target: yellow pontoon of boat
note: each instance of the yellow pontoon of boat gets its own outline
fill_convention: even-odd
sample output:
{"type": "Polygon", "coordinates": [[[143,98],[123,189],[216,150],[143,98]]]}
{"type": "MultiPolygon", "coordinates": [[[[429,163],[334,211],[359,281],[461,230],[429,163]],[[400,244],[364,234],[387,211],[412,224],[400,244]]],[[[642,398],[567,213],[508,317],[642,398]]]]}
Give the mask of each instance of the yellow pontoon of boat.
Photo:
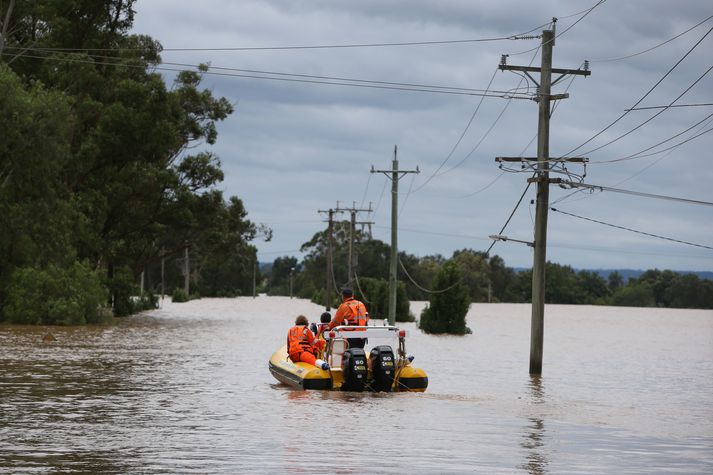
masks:
{"type": "Polygon", "coordinates": [[[393,326],[339,326],[324,335],[327,343],[323,354],[318,356],[329,363],[330,369],[324,370],[305,362],[293,363],[288,356],[285,344],[271,356],[269,363],[270,372],[280,382],[301,389],[320,389],[354,391],[407,391],[424,392],[428,384],[428,378],[424,370],[410,365],[414,357],[406,354],[405,345],[406,331],[393,326]],[[370,339],[377,340],[398,338],[398,350],[395,355],[391,346],[383,344],[372,347],[368,355],[363,348],[349,348],[348,339],[370,339]]]}

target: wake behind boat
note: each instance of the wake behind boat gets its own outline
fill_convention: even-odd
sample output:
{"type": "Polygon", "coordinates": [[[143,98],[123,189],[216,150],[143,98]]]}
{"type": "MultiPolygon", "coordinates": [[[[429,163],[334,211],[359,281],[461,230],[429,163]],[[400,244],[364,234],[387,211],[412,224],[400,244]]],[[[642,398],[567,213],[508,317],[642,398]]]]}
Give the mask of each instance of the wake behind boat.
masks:
{"type": "Polygon", "coordinates": [[[429,381],[424,370],[412,366],[413,357],[406,354],[405,345],[406,331],[394,326],[338,326],[325,334],[326,347],[321,357],[329,363],[330,369],[324,370],[305,362],[294,363],[288,357],[286,344],[273,354],[269,362],[270,372],[278,381],[299,389],[320,389],[354,391],[406,391],[425,392],[429,381]],[[378,340],[397,340],[397,350],[395,354],[391,345],[382,344],[372,347],[368,354],[361,348],[350,348],[347,340],[356,338],[378,340]]]}

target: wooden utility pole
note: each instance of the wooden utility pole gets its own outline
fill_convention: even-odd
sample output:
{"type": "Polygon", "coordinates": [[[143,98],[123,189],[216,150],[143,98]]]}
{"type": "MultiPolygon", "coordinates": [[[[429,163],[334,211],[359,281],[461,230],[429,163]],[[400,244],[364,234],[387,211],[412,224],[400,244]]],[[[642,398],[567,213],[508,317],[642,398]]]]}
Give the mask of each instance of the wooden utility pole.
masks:
{"type": "MultiPolygon", "coordinates": [[[[356,207],[356,203],[353,203],[351,208],[340,208],[338,202],[337,204],[336,212],[350,212],[350,218],[349,242],[348,255],[348,285],[352,285],[354,281],[355,253],[355,248],[354,243],[356,231],[356,214],[359,212],[372,212],[371,203],[368,209],[361,209],[356,207]]],[[[359,224],[373,224],[369,222],[359,222],[359,224]]]]}
{"type": "Polygon", "coordinates": [[[256,299],[256,286],[257,268],[258,260],[256,255],[256,259],[254,263],[253,270],[253,284],[252,297],[256,299]]]}
{"type": "Polygon", "coordinates": [[[189,249],[186,245],[184,252],[184,290],[186,295],[190,295],[189,290],[190,292],[190,270],[189,253],[189,249]]]}
{"type": "Polygon", "coordinates": [[[326,268],[326,280],[325,303],[325,308],[328,312],[331,309],[333,272],[333,223],[335,210],[331,208],[328,210],[318,210],[318,213],[328,213],[328,224],[326,268]]]}
{"type": "MultiPolygon", "coordinates": [[[[542,373],[543,340],[544,332],[545,276],[547,227],[549,200],[549,185],[551,181],[549,177],[549,146],[550,108],[551,100],[564,99],[569,95],[551,96],[551,86],[567,75],[572,74],[587,76],[591,74],[589,70],[552,69],[552,51],[555,37],[553,30],[544,30],[542,36],[541,67],[519,66],[508,66],[504,55],[498,69],[522,71],[535,83],[537,83],[528,72],[540,72],[537,101],[539,102],[538,127],[537,170],[536,177],[531,180],[537,183],[534,251],[532,277],[532,304],[531,327],[530,360],[529,373],[537,376],[542,373]],[[552,82],[552,73],[562,74],[556,81],[552,82]]],[[[507,157],[498,157],[498,161],[524,161],[529,159],[507,157]]],[[[581,161],[586,159],[561,159],[557,161],[581,161]]]]}
{"type": "Polygon", "coordinates": [[[163,300],[165,293],[165,256],[162,255],[161,260],[161,297],[163,300]]]}
{"type": "Polygon", "coordinates": [[[395,325],[396,308],[397,300],[397,264],[398,256],[397,235],[398,213],[398,182],[400,178],[410,173],[420,173],[418,167],[414,170],[398,170],[397,146],[395,146],[391,170],[375,170],[372,165],[371,173],[384,173],[392,182],[392,198],[391,231],[391,248],[390,265],[389,288],[389,310],[388,319],[390,325],[395,325]]]}

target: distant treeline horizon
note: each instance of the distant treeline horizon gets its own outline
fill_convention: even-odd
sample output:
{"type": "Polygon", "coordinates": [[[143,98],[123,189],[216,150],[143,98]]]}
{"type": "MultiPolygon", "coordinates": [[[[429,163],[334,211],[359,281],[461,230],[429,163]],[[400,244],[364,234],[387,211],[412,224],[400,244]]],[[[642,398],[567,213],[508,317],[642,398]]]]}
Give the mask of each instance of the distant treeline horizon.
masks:
{"type": "MultiPolygon", "coordinates": [[[[294,295],[330,306],[338,302],[338,287],[350,286],[367,300],[380,301],[379,309],[383,313],[388,285],[390,245],[356,231],[349,232],[349,222],[336,223],[337,232],[330,239],[326,230],[317,233],[301,249],[305,256],[301,262],[294,256],[279,256],[273,263],[259,266],[265,277],[260,289],[271,295],[294,295]],[[325,297],[328,256],[331,256],[331,299],[325,297]],[[353,249],[350,266],[349,248],[353,249]],[[368,278],[368,289],[363,284],[368,278]]],[[[565,304],[610,305],[646,307],[713,308],[713,279],[713,272],[659,270],[605,269],[589,270],[548,262],[546,266],[546,303],[565,304]]],[[[419,257],[401,251],[398,256],[399,300],[426,300],[446,290],[438,287],[439,275],[451,262],[457,268],[458,282],[466,287],[470,302],[496,302],[519,303],[531,302],[532,274],[531,268],[509,268],[501,257],[470,249],[461,249],[448,258],[438,255],[419,257]]],[[[408,305],[400,309],[403,319],[408,318],[408,305]]]]}
{"type": "MultiPolygon", "coordinates": [[[[593,272],[606,280],[610,274],[615,272],[621,275],[625,282],[632,278],[637,278],[649,270],[655,270],[659,267],[648,269],[616,268],[572,268],[576,271],[584,271],[593,272]]],[[[713,271],[674,270],[672,269],[660,269],[663,270],[670,270],[675,273],[682,275],[692,274],[701,279],[713,280],[713,271]]],[[[274,262],[267,262],[259,261],[258,265],[261,272],[265,274],[270,274],[274,262]]],[[[529,271],[532,267],[512,267],[513,270],[517,272],[529,271]]]]}

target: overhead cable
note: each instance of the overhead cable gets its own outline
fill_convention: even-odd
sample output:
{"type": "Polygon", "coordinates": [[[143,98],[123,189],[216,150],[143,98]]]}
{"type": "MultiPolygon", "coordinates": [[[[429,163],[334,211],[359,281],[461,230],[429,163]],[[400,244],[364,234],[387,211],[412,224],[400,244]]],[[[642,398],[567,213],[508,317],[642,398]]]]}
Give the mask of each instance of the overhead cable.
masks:
{"type": "MultiPolygon", "coordinates": [[[[412,192],[415,193],[419,191],[431,181],[445,165],[450,159],[455,151],[462,141],[473,122],[483,102],[483,98],[481,98],[471,116],[464,129],[455,143],[451,148],[449,152],[445,158],[432,174],[431,172],[430,176],[412,192]]],[[[498,69],[496,68],[489,81],[487,89],[490,87],[497,73],[498,69]]],[[[408,200],[408,194],[406,198],[408,200]]]]}
{"type": "MultiPolygon", "coordinates": [[[[444,88],[438,89],[439,86],[417,86],[413,87],[406,85],[402,86],[382,84],[378,81],[356,80],[361,82],[350,82],[309,79],[304,79],[297,77],[274,77],[266,75],[233,73],[213,71],[209,70],[200,73],[215,76],[232,77],[302,83],[341,86],[404,91],[456,95],[495,97],[507,99],[528,99],[532,97],[513,92],[491,93],[468,92],[464,90],[460,91],[453,88],[444,88]]],[[[73,58],[46,56],[24,55],[28,58],[83,64],[98,64],[94,61],[73,58]]],[[[102,62],[101,66],[118,66],[139,69],[147,69],[142,65],[132,64],[125,62],[102,62]]],[[[168,68],[161,66],[151,66],[152,70],[176,72],[183,72],[185,69],[168,68]]],[[[187,65],[197,69],[200,65],[187,65]]],[[[278,73],[285,75],[289,73],[278,73]]],[[[10,53],[1,53],[5,55],[10,53]]]]}
{"type": "MultiPolygon", "coordinates": [[[[410,87],[468,92],[475,92],[525,95],[527,92],[518,92],[513,90],[501,91],[490,90],[489,87],[485,89],[467,88],[451,86],[431,85],[426,84],[397,82],[344,77],[316,75],[259,70],[229,67],[222,67],[209,64],[209,70],[214,70],[275,76],[279,76],[299,78],[360,83],[394,86],[410,87]]],[[[195,69],[200,66],[196,64],[171,62],[162,61],[160,65],[177,66],[195,69]]],[[[92,58],[115,60],[136,61],[136,58],[122,58],[113,56],[87,55],[92,58]]],[[[44,53],[44,50],[34,48],[30,50],[40,53],[44,53]]]]}
{"type": "Polygon", "coordinates": [[[681,33],[680,33],[665,41],[642,51],[624,56],[612,58],[596,59],[590,60],[590,62],[595,63],[609,62],[622,60],[627,59],[641,55],[656,49],[669,43],[691,31],[698,27],[712,18],[713,18],[713,15],[706,18],[700,22],[681,33]]]}
{"type": "Polygon", "coordinates": [[[613,139],[599,146],[584,152],[583,155],[588,155],[595,151],[599,150],[620,140],[642,127],[663,113],[689,91],[713,69],[713,64],[707,70],[673,100],[669,103],[667,107],[663,108],[655,114],[635,127],[613,139]]]}
{"type": "Polygon", "coordinates": [[[650,198],[660,199],[698,205],[713,206],[713,202],[704,201],[661,195],[627,190],[604,186],[573,182],[567,182],[563,181],[562,184],[573,187],[580,188],[587,188],[592,190],[607,191],[626,194],[643,197],[650,198]]]}
{"type": "Polygon", "coordinates": [[[630,111],[641,110],[646,110],[666,108],[666,109],[671,108],[697,107],[709,106],[713,106],[713,103],[696,103],[694,104],[678,104],[659,106],[654,106],[640,107],[629,109],[625,109],[630,111]]]}
{"type": "Polygon", "coordinates": [[[634,109],[660,85],[663,80],[671,74],[700,44],[710,33],[713,29],[711,28],[660,78],[635,104],[608,125],[581,144],[561,156],[560,158],[567,156],[578,150],[605,132],[617,123],[634,109]]]}
{"type": "Polygon", "coordinates": [[[622,226],[617,225],[581,216],[550,207],[552,211],[567,215],[588,221],[619,229],[660,239],[684,244],[697,247],[713,250],[713,247],[689,242],[672,238],[645,232],[622,226]]]}
{"type": "MultiPolygon", "coordinates": [[[[587,9],[582,11],[584,14],[571,25],[559,33],[556,34],[551,41],[554,41],[572,28],[580,22],[596,8],[607,1],[605,0],[600,0],[591,7],[587,9]]],[[[509,53],[509,55],[513,56],[527,53],[535,50],[538,48],[533,48],[522,51],[513,53],[509,53]]],[[[561,17],[563,18],[567,18],[578,15],[579,13],[561,17]]],[[[557,22],[557,18],[553,18],[553,22],[557,22]]],[[[539,45],[539,47],[543,45],[539,45]]]]}
{"type": "MultiPolygon", "coordinates": [[[[531,184],[529,180],[524,190],[508,218],[505,223],[497,234],[502,235],[521,203],[531,184]]],[[[486,256],[489,255],[490,251],[498,241],[494,240],[485,252],[486,256]]],[[[534,173],[533,176],[534,179],[534,173]]]]}
{"type": "MultiPolygon", "coordinates": [[[[399,42],[365,43],[342,44],[302,45],[269,46],[265,47],[197,47],[175,48],[161,48],[161,52],[188,52],[211,51],[259,51],[292,50],[329,49],[358,48],[389,47],[442,45],[517,40],[545,26],[545,23],[525,32],[507,36],[483,38],[425,41],[399,42]]],[[[125,48],[121,47],[109,48],[72,48],[54,47],[45,49],[56,51],[131,51],[140,50],[143,48],[125,48]]]]}
{"type": "MultiPolygon", "coordinates": [[[[613,185],[615,188],[626,182],[634,178],[647,170],[666,158],[678,147],[689,141],[694,139],[703,134],[700,132],[711,124],[713,119],[709,119],[708,122],[701,124],[698,131],[696,131],[696,135],[688,139],[666,149],[656,152],[644,155],[640,155],[636,158],[642,158],[646,156],[649,156],[666,152],[664,155],[633,174],[613,185]]],[[[581,193],[586,189],[578,189],[552,202],[553,205],[565,201],[577,201],[586,198],[590,195],[586,195],[576,200],[569,200],[573,195],[581,193]]],[[[703,133],[707,133],[711,131],[710,129],[703,132],[703,133]]],[[[605,163],[603,162],[595,162],[598,163],[605,163]]]]}
{"type": "MultiPolygon", "coordinates": [[[[618,162],[640,158],[651,155],[645,153],[690,131],[691,130],[707,121],[713,117],[713,113],[711,113],[702,120],[682,131],[670,137],[636,153],[620,158],[608,160],[590,161],[590,164],[601,164],[618,162]]],[[[708,129],[693,136],[669,148],[656,152],[656,154],[672,149],[711,131],[711,129],[708,129]]]]}

